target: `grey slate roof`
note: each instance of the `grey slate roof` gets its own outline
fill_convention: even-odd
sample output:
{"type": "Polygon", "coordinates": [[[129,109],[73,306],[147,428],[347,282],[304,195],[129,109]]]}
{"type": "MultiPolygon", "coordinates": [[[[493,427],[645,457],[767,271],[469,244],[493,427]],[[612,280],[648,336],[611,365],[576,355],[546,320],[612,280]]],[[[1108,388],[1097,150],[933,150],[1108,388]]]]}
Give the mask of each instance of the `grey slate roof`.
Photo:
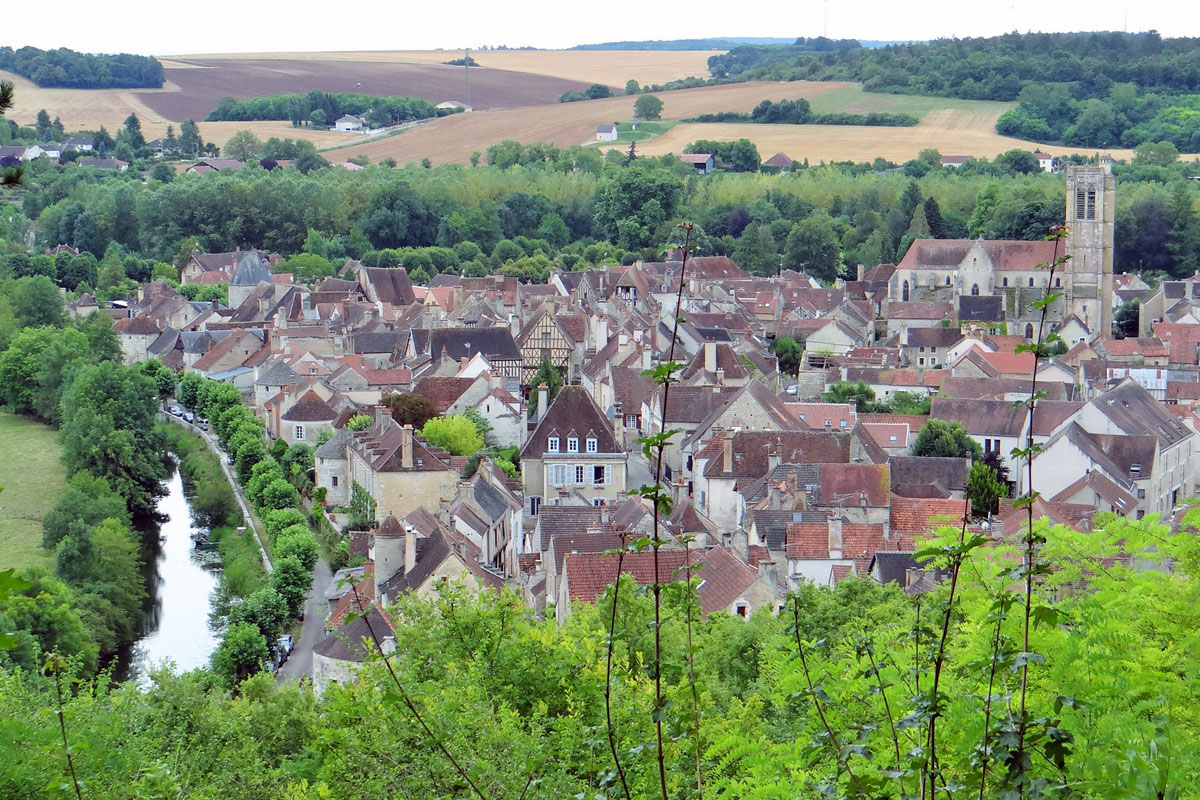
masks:
{"type": "Polygon", "coordinates": [[[979,321],[986,322],[1004,320],[1004,315],[1001,296],[985,295],[974,296],[970,295],[964,295],[959,297],[958,317],[960,322],[967,321],[979,321]]]}
{"type": "Polygon", "coordinates": [[[335,460],[346,460],[346,449],[349,442],[353,437],[353,433],[347,428],[342,428],[337,430],[331,438],[314,450],[314,457],[335,460]]]}
{"type": "Polygon", "coordinates": [[[499,491],[490,484],[482,480],[476,480],[474,487],[473,494],[480,507],[490,515],[492,521],[499,519],[509,510],[509,505],[499,491]]]}
{"type": "Polygon", "coordinates": [[[257,252],[251,251],[243,254],[230,280],[230,286],[254,286],[261,282],[271,283],[272,279],[270,270],[257,252]]]}

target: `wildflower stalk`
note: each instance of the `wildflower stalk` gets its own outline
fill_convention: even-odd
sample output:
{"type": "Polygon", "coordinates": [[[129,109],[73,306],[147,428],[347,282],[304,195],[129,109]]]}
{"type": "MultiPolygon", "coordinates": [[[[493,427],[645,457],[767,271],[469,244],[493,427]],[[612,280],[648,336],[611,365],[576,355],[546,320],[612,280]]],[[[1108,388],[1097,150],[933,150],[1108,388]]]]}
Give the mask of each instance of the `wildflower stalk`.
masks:
{"type": "Polygon", "coordinates": [[[609,624],[607,642],[605,685],[604,693],[607,737],[613,762],[626,799],[632,800],[625,773],[618,754],[615,729],[612,716],[612,666],[615,641],[615,632],[621,572],[626,548],[626,535],[623,531],[620,535],[621,546],[618,552],[616,574],[612,587],[612,605],[609,624]]]}
{"type": "MultiPolygon", "coordinates": [[[[665,704],[662,692],[661,595],[663,584],[660,572],[659,553],[663,543],[660,529],[662,512],[671,502],[663,492],[662,484],[664,452],[669,436],[666,425],[669,390],[673,381],[674,361],[682,308],[682,297],[686,274],[693,224],[685,221],[680,227],[685,231],[671,342],[668,351],[666,369],[662,375],[661,424],[663,429],[655,439],[656,457],[654,483],[651,494],[654,502],[653,529],[651,542],[654,576],[652,591],[654,599],[654,664],[655,704],[653,716],[656,729],[656,751],[662,800],[669,800],[666,773],[663,739],[663,722],[665,715],[665,704]]],[[[692,677],[693,698],[695,698],[694,671],[692,677]]],[[[694,706],[694,716],[698,717],[698,707],[694,706]]],[[[701,781],[698,771],[698,787],[701,781]]]]}
{"type": "Polygon", "coordinates": [[[64,662],[63,658],[58,653],[49,653],[46,660],[47,666],[53,670],[57,697],[57,704],[56,713],[58,718],[63,749],[72,783],[77,800],[82,800],[82,791],[76,772],[66,730],[61,677],[61,672],[64,662]]]}
{"type": "Polygon", "coordinates": [[[447,749],[442,739],[434,734],[394,671],[387,654],[383,652],[382,644],[369,619],[369,614],[365,608],[356,583],[352,585],[355,602],[366,625],[376,650],[379,654],[384,665],[404,704],[425,733],[429,740],[433,742],[452,765],[459,775],[469,786],[475,795],[482,800],[488,800],[468,773],[447,749]]]}

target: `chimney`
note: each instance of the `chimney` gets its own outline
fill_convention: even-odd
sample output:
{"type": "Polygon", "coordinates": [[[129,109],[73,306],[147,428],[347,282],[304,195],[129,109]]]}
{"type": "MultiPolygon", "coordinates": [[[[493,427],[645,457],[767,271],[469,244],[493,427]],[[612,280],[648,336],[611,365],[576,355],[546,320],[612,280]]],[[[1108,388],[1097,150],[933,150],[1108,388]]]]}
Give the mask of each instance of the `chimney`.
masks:
{"type": "Polygon", "coordinates": [[[606,529],[610,524],[610,514],[607,505],[602,505],[600,508],[600,525],[606,529]]]}
{"type": "Polygon", "coordinates": [[[869,503],[869,499],[867,494],[865,490],[861,490],[859,494],[859,503],[860,507],[866,508],[869,503]]]}
{"type": "Polygon", "coordinates": [[[733,459],[732,448],[732,439],[730,436],[726,436],[723,443],[723,471],[727,473],[732,472],[732,463],[733,459]]]}
{"type": "Polygon", "coordinates": [[[414,568],[416,564],[416,538],[414,526],[406,524],[405,529],[404,571],[407,576],[414,568]]]}
{"type": "Polygon", "coordinates": [[[405,424],[402,429],[402,441],[401,445],[402,457],[402,468],[409,469],[413,467],[413,429],[411,424],[405,424]]]}
{"type": "Polygon", "coordinates": [[[715,373],[717,368],[716,347],[716,342],[706,342],[703,344],[704,356],[704,370],[710,373],[715,373]]]}
{"type": "Polygon", "coordinates": [[[642,347],[642,370],[645,371],[652,369],[652,350],[649,343],[644,343],[642,347]]]}
{"type": "Polygon", "coordinates": [[[375,419],[377,423],[382,423],[391,418],[391,408],[381,403],[375,407],[375,419]]]}
{"type": "Polygon", "coordinates": [[[723,386],[725,378],[725,373],[724,369],[718,368],[715,372],[716,379],[715,382],[717,386],[723,386]]]}
{"type": "Polygon", "coordinates": [[[777,565],[773,560],[763,560],[758,562],[757,566],[758,574],[758,580],[764,582],[773,587],[778,584],[777,565]]]}
{"type": "Polygon", "coordinates": [[[614,419],[613,424],[618,443],[623,444],[624,422],[622,412],[622,407],[620,403],[613,403],[614,419]]]}
{"type": "Polygon", "coordinates": [[[465,371],[468,365],[468,359],[465,355],[459,358],[459,366],[460,372],[465,371]]]}
{"type": "Polygon", "coordinates": [[[842,528],[843,518],[840,516],[831,516],[828,521],[829,529],[829,535],[828,548],[831,559],[841,559],[843,543],[842,538],[842,528]]]}
{"type": "Polygon", "coordinates": [[[537,390],[537,422],[540,424],[547,412],[548,404],[548,386],[544,383],[539,383],[537,390]]]}
{"type": "Polygon", "coordinates": [[[744,563],[748,563],[749,559],[749,537],[747,531],[743,528],[739,527],[733,533],[731,539],[731,550],[732,554],[744,563]]]}
{"type": "Polygon", "coordinates": [[[860,263],[857,266],[856,272],[857,276],[857,281],[862,282],[864,275],[864,265],[860,263]]]}
{"type": "Polygon", "coordinates": [[[768,454],[767,452],[768,467],[769,471],[772,471],[781,465],[782,458],[778,448],[770,445],[768,445],[768,454]]]}

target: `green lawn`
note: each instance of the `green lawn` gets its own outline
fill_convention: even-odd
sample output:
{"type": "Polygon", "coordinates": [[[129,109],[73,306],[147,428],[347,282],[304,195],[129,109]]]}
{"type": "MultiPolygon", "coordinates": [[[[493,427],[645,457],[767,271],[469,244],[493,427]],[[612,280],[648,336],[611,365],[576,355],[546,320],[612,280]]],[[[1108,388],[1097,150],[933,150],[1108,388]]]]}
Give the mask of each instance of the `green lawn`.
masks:
{"type": "Polygon", "coordinates": [[[866,113],[873,112],[896,113],[908,113],[920,119],[930,111],[946,109],[987,112],[1003,112],[1013,107],[1015,103],[965,100],[952,98],[864,92],[860,85],[835,90],[815,96],[809,100],[813,112],[818,114],[831,113],[866,113]]]}
{"type": "Polygon", "coordinates": [[[60,448],[55,430],[31,420],[0,411],[0,485],[4,490],[0,495],[0,569],[34,566],[52,567],[53,555],[41,547],[41,518],[57,498],[65,483],[64,471],[60,461],[60,448]]]}
{"type": "Polygon", "coordinates": [[[670,120],[666,121],[642,121],[635,132],[630,122],[617,122],[618,138],[614,141],[605,141],[592,143],[601,146],[610,146],[624,143],[648,141],[669,130],[676,125],[678,121],[670,120]]]}

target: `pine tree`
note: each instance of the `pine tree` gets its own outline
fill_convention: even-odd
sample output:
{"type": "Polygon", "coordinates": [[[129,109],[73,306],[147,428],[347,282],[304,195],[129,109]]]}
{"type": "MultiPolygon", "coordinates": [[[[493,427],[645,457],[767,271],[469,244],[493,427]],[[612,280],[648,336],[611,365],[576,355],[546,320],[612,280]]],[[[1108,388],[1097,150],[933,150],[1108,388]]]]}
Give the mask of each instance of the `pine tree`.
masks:
{"type": "Polygon", "coordinates": [[[931,195],[924,202],[924,211],[930,234],[934,238],[941,238],[945,237],[944,224],[939,204],[931,195]]]}

